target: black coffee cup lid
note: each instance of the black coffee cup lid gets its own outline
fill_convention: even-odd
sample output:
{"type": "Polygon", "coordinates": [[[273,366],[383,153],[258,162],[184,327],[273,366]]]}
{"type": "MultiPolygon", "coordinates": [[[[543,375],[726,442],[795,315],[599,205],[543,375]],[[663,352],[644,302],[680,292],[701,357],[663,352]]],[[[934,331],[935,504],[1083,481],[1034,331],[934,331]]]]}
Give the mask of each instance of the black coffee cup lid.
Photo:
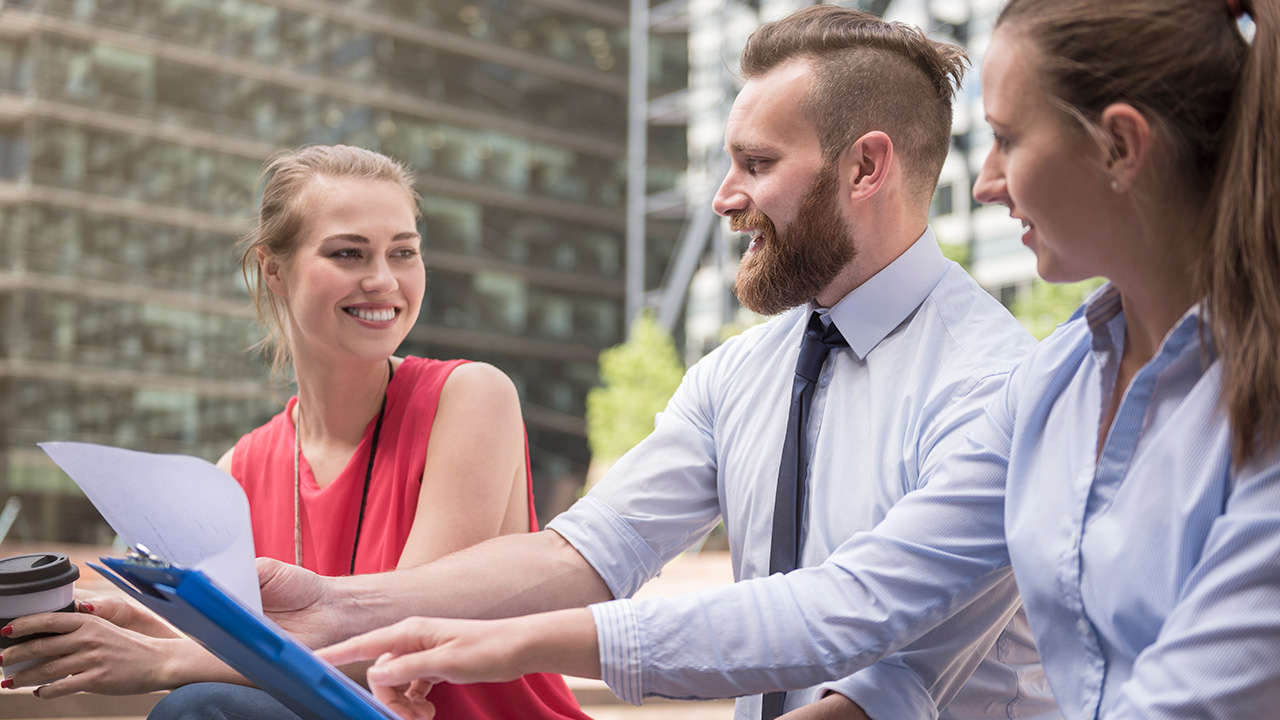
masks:
{"type": "Polygon", "coordinates": [[[0,559],[0,596],[15,595],[38,592],[57,588],[77,580],[80,574],[79,569],[62,553],[37,553],[10,557],[0,559]]]}

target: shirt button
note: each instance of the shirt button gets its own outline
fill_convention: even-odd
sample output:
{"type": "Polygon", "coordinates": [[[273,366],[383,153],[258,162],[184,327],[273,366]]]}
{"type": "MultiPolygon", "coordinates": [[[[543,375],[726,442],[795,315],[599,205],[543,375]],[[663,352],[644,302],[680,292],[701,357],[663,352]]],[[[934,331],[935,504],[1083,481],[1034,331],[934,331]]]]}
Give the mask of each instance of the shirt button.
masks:
{"type": "Polygon", "coordinates": [[[1078,628],[1082,634],[1090,634],[1092,630],[1090,623],[1085,619],[1080,619],[1078,622],[1078,628]]]}

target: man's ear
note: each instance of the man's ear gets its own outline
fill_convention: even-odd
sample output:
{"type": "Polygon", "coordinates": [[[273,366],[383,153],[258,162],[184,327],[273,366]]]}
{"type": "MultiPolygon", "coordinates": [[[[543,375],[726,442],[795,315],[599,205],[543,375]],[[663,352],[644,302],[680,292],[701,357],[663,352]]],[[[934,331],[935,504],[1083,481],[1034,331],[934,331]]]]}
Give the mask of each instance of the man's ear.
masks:
{"type": "Polygon", "coordinates": [[[275,254],[260,246],[257,250],[257,258],[261,274],[264,279],[269,290],[281,298],[287,297],[287,287],[282,274],[282,265],[275,254]]]}
{"type": "Polygon", "coordinates": [[[840,160],[840,169],[842,177],[849,183],[850,198],[855,202],[869,198],[877,192],[886,181],[894,154],[892,141],[887,134],[881,131],[871,131],[859,138],[842,153],[840,160]]]}
{"type": "Polygon", "coordinates": [[[1111,177],[1111,187],[1118,192],[1122,192],[1132,186],[1148,162],[1151,143],[1151,127],[1144,115],[1131,105],[1124,103],[1113,103],[1103,111],[1099,124],[1109,145],[1104,148],[1106,168],[1111,177]]]}

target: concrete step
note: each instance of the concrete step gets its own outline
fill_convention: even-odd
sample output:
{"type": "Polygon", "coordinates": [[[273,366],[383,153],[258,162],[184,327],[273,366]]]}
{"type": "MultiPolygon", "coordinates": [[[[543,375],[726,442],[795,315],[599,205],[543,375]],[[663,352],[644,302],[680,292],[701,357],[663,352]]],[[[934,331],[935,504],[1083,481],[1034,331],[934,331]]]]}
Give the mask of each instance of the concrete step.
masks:
{"type": "Polygon", "coordinates": [[[35,698],[30,689],[0,690],[0,718],[6,719],[69,718],[94,718],[98,720],[109,718],[143,718],[165,693],[155,693],[146,695],[112,696],[81,694],[50,700],[35,698]]]}

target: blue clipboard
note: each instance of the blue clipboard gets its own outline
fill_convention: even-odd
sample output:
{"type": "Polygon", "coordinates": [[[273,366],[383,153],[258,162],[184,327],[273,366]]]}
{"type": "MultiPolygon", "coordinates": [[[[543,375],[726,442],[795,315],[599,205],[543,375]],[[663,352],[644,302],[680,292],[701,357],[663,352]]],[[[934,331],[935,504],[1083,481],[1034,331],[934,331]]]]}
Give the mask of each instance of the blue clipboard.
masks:
{"type": "Polygon", "coordinates": [[[143,550],[124,558],[100,558],[107,568],[89,562],[90,566],[135,599],[157,613],[300,716],[312,720],[400,720],[398,716],[348,676],[318,657],[269,619],[250,610],[226,592],[202,572],[167,564],[143,550]]]}

